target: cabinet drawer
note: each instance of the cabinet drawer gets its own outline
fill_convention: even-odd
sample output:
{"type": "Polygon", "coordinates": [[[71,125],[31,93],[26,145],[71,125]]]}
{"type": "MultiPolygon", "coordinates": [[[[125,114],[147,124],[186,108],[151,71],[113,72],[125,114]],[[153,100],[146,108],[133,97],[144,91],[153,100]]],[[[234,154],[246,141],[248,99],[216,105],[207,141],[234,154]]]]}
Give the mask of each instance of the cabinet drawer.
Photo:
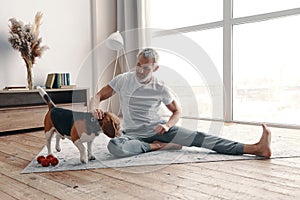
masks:
{"type": "MultiPolygon", "coordinates": [[[[46,113],[48,110],[48,106],[46,105],[44,106],[33,106],[14,108],[4,109],[0,109],[0,132],[19,130],[43,127],[43,123],[44,117],[46,113]]],[[[85,112],[87,111],[87,108],[85,103],[79,103],[75,104],[63,104],[57,105],[57,107],[61,107],[73,110],[85,112]]]]}

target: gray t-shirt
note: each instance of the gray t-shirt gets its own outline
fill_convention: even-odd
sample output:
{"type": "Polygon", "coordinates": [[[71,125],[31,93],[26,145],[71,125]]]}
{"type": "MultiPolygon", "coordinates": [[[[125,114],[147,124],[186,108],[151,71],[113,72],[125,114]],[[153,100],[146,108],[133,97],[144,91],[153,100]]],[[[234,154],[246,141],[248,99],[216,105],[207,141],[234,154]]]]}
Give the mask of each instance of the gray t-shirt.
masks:
{"type": "Polygon", "coordinates": [[[153,128],[158,124],[162,122],[162,119],[158,112],[160,108],[161,103],[168,105],[175,99],[173,93],[164,83],[153,76],[153,78],[150,83],[142,84],[137,81],[135,72],[128,72],[119,75],[114,78],[109,84],[115,92],[119,94],[122,113],[123,115],[123,123],[122,125],[125,132],[129,135],[141,137],[148,137],[154,134],[153,128]]]}

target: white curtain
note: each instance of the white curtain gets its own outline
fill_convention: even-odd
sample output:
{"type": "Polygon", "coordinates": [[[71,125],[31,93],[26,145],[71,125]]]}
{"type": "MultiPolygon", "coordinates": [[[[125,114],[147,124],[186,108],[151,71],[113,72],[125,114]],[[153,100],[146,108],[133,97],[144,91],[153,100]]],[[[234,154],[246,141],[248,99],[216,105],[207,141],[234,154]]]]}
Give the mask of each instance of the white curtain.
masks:
{"type": "MultiPolygon", "coordinates": [[[[119,51],[118,54],[119,56],[117,62],[116,74],[114,75],[125,72],[129,70],[134,70],[136,63],[136,56],[139,50],[140,46],[140,40],[139,42],[140,35],[138,30],[141,28],[141,24],[140,20],[141,16],[140,10],[141,6],[141,0],[116,0],[116,10],[117,8],[116,17],[116,21],[117,25],[116,29],[121,33],[124,40],[124,51],[119,51]],[[126,54],[126,57],[123,55],[126,54]]],[[[122,115],[119,104],[119,99],[116,95],[108,100],[108,104],[105,109],[115,113],[120,116],[122,115]]]]}
{"type": "MultiPolygon", "coordinates": [[[[117,0],[117,28],[123,36],[124,40],[124,46],[129,65],[130,69],[134,68],[136,64],[136,56],[140,48],[145,47],[145,35],[146,19],[145,6],[146,0],[117,0]]],[[[121,72],[127,71],[125,65],[126,67],[126,61],[123,55],[119,59],[119,65],[121,72]]]]}

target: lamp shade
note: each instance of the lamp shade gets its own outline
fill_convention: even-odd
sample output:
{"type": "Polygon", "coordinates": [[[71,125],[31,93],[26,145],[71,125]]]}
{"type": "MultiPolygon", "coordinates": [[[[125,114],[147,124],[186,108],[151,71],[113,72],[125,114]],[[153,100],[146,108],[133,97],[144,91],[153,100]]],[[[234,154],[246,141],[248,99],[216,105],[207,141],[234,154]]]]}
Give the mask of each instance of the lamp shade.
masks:
{"type": "Polygon", "coordinates": [[[117,31],[113,33],[106,39],[106,43],[105,41],[107,47],[112,50],[121,50],[123,47],[124,43],[122,35],[118,32],[120,31],[117,31]]]}

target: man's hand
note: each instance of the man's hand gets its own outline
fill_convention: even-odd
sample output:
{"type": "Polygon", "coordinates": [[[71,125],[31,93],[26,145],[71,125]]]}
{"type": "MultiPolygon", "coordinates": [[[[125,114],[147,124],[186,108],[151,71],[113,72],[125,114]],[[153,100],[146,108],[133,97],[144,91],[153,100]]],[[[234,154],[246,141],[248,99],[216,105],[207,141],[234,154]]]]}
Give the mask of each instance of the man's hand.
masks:
{"type": "Polygon", "coordinates": [[[161,134],[163,134],[169,130],[171,128],[166,124],[159,124],[153,129],[156,133],[161,134]]]}
{"type": "Polygon", "coordinates": [[[93,110],[93,116],[97,119],[98,119],[102,120],[104,112],[100,109],[97,109],[93,110]]]}

